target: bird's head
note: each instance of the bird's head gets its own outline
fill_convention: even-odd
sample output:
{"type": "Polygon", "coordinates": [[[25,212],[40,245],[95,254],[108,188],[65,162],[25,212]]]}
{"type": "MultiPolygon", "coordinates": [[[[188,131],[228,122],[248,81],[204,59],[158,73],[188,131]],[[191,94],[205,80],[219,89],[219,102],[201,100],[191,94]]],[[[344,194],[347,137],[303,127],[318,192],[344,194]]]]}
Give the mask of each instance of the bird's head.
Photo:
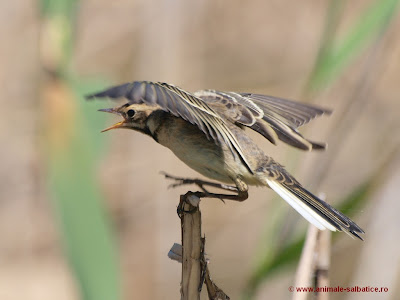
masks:
{"type": "Polygon", "coordinates": [[[134,104],[130,105],[128,103],[116,108],[99,109],[99,111],[111,113],[119,115],[123,117],[123,120],[101,131],[104,132],[113,129],[121,128],[137,130],[142,132],[146,130],[146,121],[148,117],[154,110],[154,108],[141,104],[134,104]]]}

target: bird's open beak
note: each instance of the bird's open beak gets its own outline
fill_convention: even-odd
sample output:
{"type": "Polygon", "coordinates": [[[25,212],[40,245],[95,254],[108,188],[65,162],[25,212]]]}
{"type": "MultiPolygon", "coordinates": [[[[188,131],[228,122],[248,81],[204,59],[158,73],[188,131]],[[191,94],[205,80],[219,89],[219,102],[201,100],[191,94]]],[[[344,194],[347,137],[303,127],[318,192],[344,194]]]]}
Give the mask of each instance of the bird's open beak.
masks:
{"type": "MultiPolygon", "coordinates": [[[[102,132],[108,131],[112,129],[123,128],[125,123],[125,120],[123,120],[101,131],[102,132]]],[[[113,108],[109,108],[105,109],[99,109],[98,111],[110,113],[121,115],[121,114],[117,109],[113,108]]]]}

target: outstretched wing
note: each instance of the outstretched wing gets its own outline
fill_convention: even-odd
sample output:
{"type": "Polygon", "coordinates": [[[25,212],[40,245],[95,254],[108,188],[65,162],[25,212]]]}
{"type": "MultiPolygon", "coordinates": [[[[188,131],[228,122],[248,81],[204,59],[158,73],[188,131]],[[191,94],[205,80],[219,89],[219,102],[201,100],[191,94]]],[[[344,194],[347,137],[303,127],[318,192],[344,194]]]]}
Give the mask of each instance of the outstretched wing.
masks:
{"type": "Polygon", "coordinates": [[[120,98],[126,98],[130,104],[145,104],[151,106],[157,106],[162,110],[166,111],[191,123],[196,125],[205,133],[208,138],[212,138],[216,143],[224,143],[228,146],[232,153],[236,152],[251,173],[252,171],[235,136],[231,132],[222,116],[220,115],[205,102],[201,99],[175,86],[166,83],[143,81],[136,81],[131,83],[128,83],[113,87],[101,92],[89,95],[85,98],[90,99],[108,97],[113,99],[120,98]]]}
{"type": "Polygon", "coordinates": [[[312,105],[297,102],[265,95],[246,93],[222,92],[211,90],[205,90],[194,93],[194,94],[208,103],[220,113],[222,113],[228,118],[235,122],[246,126],[256,131],[261,134],[274,144],[276,144],[276,140],[279,139],[286,143],[303,150],[320,149],[325,148],[325,144],[313,142],[303,137],[297,130],[297,128],[307,123],[316,117],[325,114],[331,114],[330,110],[325,109],[312,105]]]}
{"type": "Polygon", "coordinates": [[[266,113],[274,113],[279,120],[289,126],[295,128],[297,128],[309,122],[313,119],[324,114],[330,114],[333,112],[331,110],[312,105],[289,100],[265,95],[246,93],[240,93],[241,96],[250,100],[258,106],[266,113]]]}

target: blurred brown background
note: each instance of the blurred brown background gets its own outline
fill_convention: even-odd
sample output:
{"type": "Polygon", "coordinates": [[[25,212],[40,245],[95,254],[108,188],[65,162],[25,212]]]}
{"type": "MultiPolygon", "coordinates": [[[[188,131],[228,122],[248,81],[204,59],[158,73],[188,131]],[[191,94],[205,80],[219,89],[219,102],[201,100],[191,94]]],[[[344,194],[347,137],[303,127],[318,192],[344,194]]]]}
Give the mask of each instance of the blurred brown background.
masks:
{"type": "MultiPolygon", "coordinates": [[[[189,91],[206,88],[268,94],[313,103],[334,109],[334,115],[313,121],[302,130],[310,139],[329,142],[329,149],[324,152],[305,153],[281,144],[273,146],[259,136],[252,135],[270,155],[283,164],[312,191],[326,193],[328,201],[336,206],[363,183],[370,188],[360,207],[345,212],[366,230],[365,243],[353,240],[344,234],[335,234],[332,250],[331,286],[368,286],[389,287],[389,293],[377,294],[356,293],[331,295],[331,299],[395,299],[400,291],[399,193],[400,175],[399,135],[400,123],[399,83],[400,73],[400,16],[395,12],[386,25],[365,42],[327,84],[312,88],[309,83],[327,33],[339,40],[347,35],[374,1],[342,1],[334,32],[327,31],[327,21],[333,9],[332,1],[309,0],[303,1],[191,1],[175,0],[153,1],[74,1],[73,18],[52,18],[42,12],[40,1],[3,1],[0,7],[1,21],[0,74],[0,141],[0,299],[81,299],[80,281],[65,254],[72,246],[63,241],[59,206],[52,190],[52,158],[57,149],[67,149],[67,136],[83,106],[95,118],[110,124],[117,118],[96,112],[94,103],[84,103],[83,95],[73,97],[59,70],[65,70],[79,81],[102,78],[103,86],[135,80],[163,81],[175,84],[189,91]],[[66,50],[63,38],[66,31],[73,41],[66,50]]],[[[180,224],[176,212],[178,197],[187,188],[167,189],[169,183],[158,172],[165,171],[178,176],[199,177],[168,151],[147,137],[128,131],[116,131],[100,134],[101,126],[82,129],[103,142],[94,178],[103,197],[103,209],[110,218],[112,237],[116,247],[123,299],[178,299],[181,266],[167,258],[168,249],[180,239],[180,224]]],[[[223,203],[213,200],[202,200],[203,227],[213,280],[233,299],[240,298],[268,248],[273,246],[278,237],[292,239],[304,233],[307,223],[269,190],[251,187],[249,200],[243,203],[223,203]]],[[[293,284],[295,264],[280,269],[260,285],[256,292],[255,299],[290,299],[289,286],[293,284]]],[[[99,107],[109,107],[116,104],[105,102],[99,107]]]]}

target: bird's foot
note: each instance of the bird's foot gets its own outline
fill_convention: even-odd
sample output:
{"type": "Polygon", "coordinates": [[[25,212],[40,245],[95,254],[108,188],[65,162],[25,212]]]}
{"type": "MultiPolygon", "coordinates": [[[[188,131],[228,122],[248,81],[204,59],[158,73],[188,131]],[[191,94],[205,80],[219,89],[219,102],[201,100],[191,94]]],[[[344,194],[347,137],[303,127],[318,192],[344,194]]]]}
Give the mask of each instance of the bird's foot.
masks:
{"type": "Polygon", "coordinates": [[[183,214],[188,213],[188,214],[192,214],[196,212],[199,206],[200,198],[205,194],[201,192],[194,192],[188,191],[185,195],[181,195],[179,204],[177,208],[177,213],[180,218],[182,218],[183,214]],[[185,204],[189,204],[190,209],[189,210],[185,210],[184,208],[185,204]]]}

